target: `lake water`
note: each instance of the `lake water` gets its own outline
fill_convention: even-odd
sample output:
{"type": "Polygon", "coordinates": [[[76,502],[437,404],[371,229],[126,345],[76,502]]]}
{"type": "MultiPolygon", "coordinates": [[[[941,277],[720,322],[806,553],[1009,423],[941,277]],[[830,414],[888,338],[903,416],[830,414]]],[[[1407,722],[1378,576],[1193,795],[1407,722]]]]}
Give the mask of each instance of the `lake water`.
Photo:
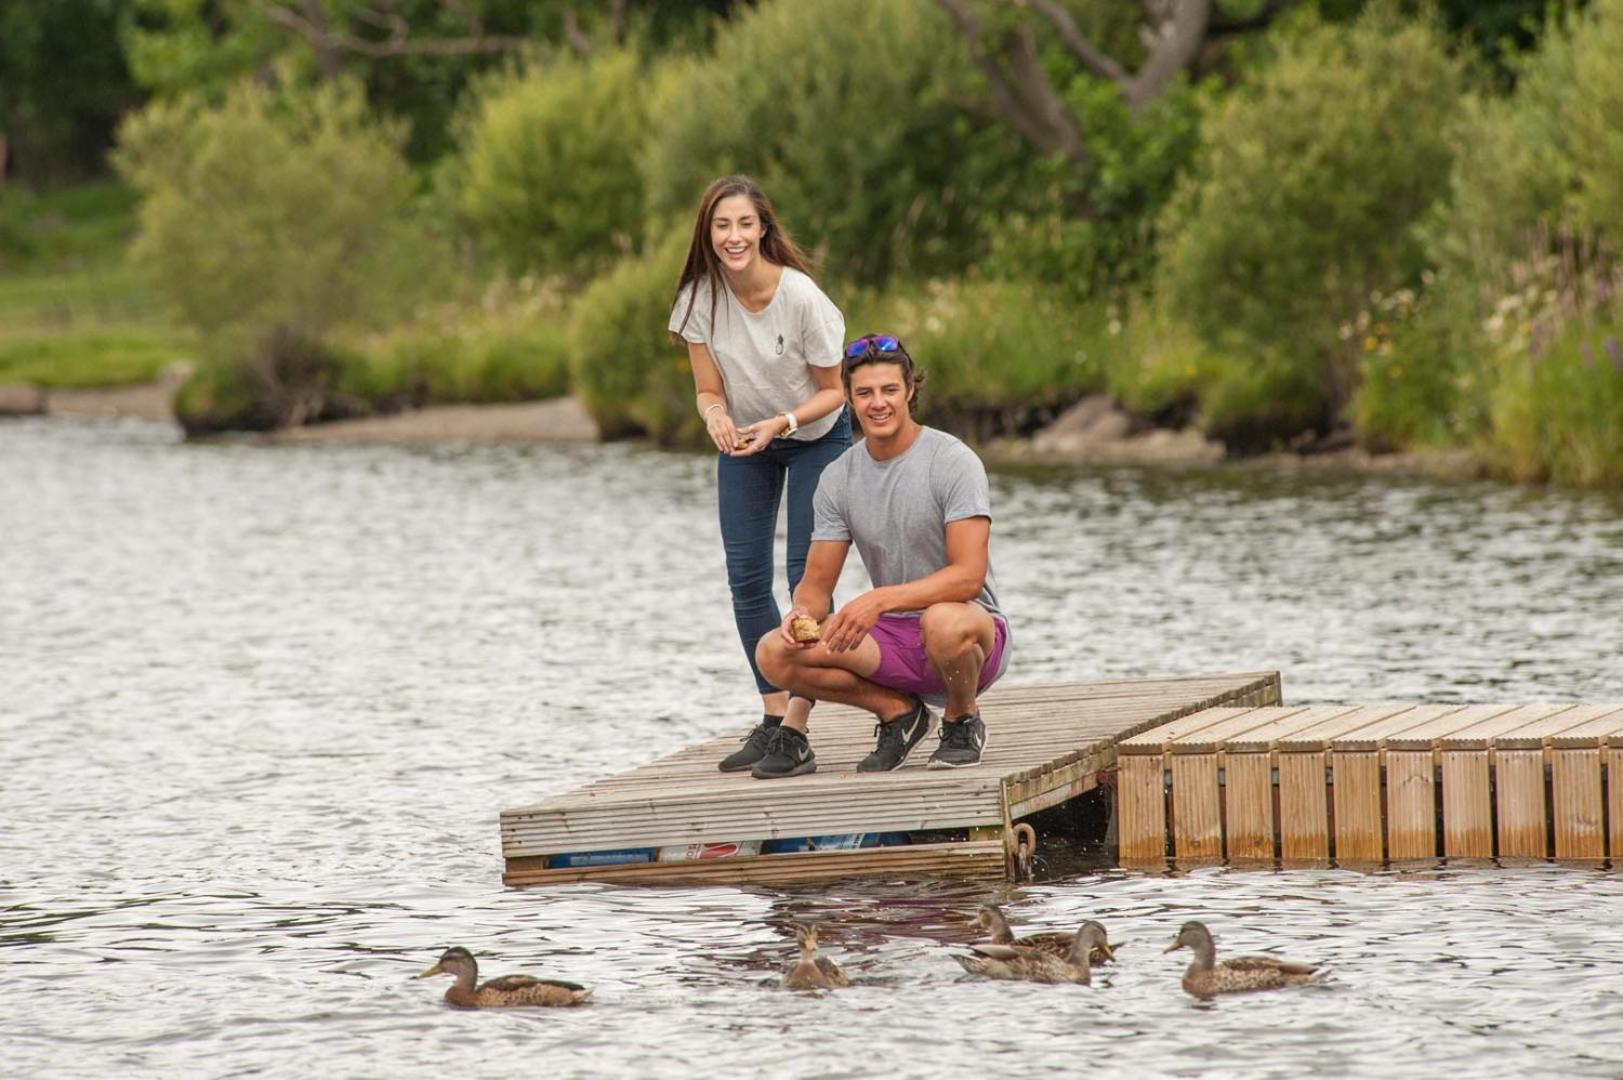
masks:
{"type": "MultiPolygon", "coordinates": [[[[162,424],[22,421],[0,425],[0,1017],[0,1060],[7,1075],[297,1076],[576,1075],[974,1076],[1056,1069],[1139,1075],[1434,1075],[1447,1068],[1511,1075],[1623,1075],[1623,876],[1577,867],[1145,874],[1097,871],[1017,889],[956,884],[859,882],[809,890],[501,888],[497,812],[747,723],[756,706],[728,613],[708,459],[623,446],[424,449],[184,445],[162,424]],[[1023,927],[1068,927],[1098,917],[1125,946],[1119,966],[1088,989],[968,981],[948,956],[978,904],[992,897],[1023,927]],[[1208,921],[1222,951],[1268,951],[1333,965],[1329,986],[1199,1004],[1177,988],[1187,953],[1160,952],[1187,917],[1208,921]],[[445,982],[412,980],[449,943],[473,949],[490,975],[519,970],[593,985],[597,1002],[584,1010],[464,1013],[440,1005],[445,982]],[[770,984],[790,952],[787,920],[812,917],[857,985],[826,997],[784,994],[770,984]]],[[[1615,497],[1393,479],[1116,470],[995,474],[994,566],[1017,636],[1010,682],[1281,669],[1286,702],[1623,701],[1623,502],[1615,497]]]]}

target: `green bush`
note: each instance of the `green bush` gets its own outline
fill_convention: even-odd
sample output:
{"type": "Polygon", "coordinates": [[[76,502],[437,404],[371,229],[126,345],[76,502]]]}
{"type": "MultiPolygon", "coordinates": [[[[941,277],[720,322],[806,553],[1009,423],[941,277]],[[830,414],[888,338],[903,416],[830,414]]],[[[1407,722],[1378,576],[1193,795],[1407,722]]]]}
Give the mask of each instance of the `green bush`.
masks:
{"type": "Polygon", "coordinates": [[[1431,261],[1458,280],[1500,277],[1508,263],[1526,256],[1530,236],[1568,222],[1571,196],[1576,187],[1571,130],[1565,122],[1566,103],[1576,92],[1576,71],[1571,27],[1553,20],[1538,51],[1520,59],[1514,66],[1518,74],[1515,93],[1507,96],[1468,95],[1453,137],[1453,163],[1447,196],[1422,227],[1431,261]]]}
{"type": "Polygon", "coordinates": [[[899,286],[883,293],[860,292],[845,303],[848,333],[889,332],[901,337],[927,378],[920,399],[920,416],[929,422],[977,440],[1027,433],[1082,397],[1104,388],[1107,359],[1115,345],[1104,305],[1079,303],[1069,289],[999,281],[949,281],[899,286]]]}
{"type": "Polygon", "coordinates": [[[507,403],[556,397],[569,392],[568,357],[563,326],[555,321],[518,327],[488,326],[466,316],[450,324],[413,328],[363,348],[340,372],[338,387],[377,411],[388,412],[409,406],[507,403]]]}
{"type": "Polygon", "coordinates": [[[1577,186],[1575,201],[1580,225],[1593,232],[1617,250],[1623,250],[1623,0],[1596,0],[1582,17],[1581,30],[1574,38],[1573,93],[1567,98],[1563,119],[1570,135],[1577,186]]]}
{"type": "Polygon", "coordinates": [[[977,181],[995,175],[1000,153],[1020,153],[1012,132],[960,109],[948,93],[970,67],[964,42],[942,13],[929,0],[820,0],[816,3],[775,3],[741,9],[718,34],[710,55],[670,66],[657,81],[651,108],[651,139],[642,161],[655,220],[690,225],[698,197],[716,175],[743,171],[761,182],[796,238],[824,254],[823,265],[834,276],[872,284],[897,269],[921,275],[956,271],[973,264],[983,249],[977,226],[988,193],[977,181]]]}
{"type": "Polygon", "coordinates": [[[672,344],[666,330],[676,282],[686,252],[688,232],[677,228],[640,255],[629,257],[590,285],[574,303],[568,334],[572,384],[606,440],[644,434],[665,445],[698,445],[704,432],[695,408],[692,376],[685,349],[672,344]]]}
{"type": "Polygon", "coordinates": [[[193,349],[175,333],[135,328],[0,340],[0,383],[21,382],[62,389],[126,385],[154,381],[170,364],[191,362],[193,349]]]}
{"type": "Polygon", "coordinates": [[[1182,427],[1196,420],[1200,402],[1225,373],[1242,365],[1214,351],[1161,304],[1152,300],[1140,304],[1128,315],[1118,343],[1111,351],[1107,371],[1107,388],[1126,408],[1168,426],[1182,427]]]}
{"type": "Polygon", "coordinates": [[[339,326],[377,324],[412,301],[397,289],[406,277],[410,175],[400,151],[403,130],[371,119],[358,89],[342,82],[299,97],[281,97],[254,83],[239,85],[216,108],[185,101],[159,101],[124,123],[115,162],[144,198],[132,256],[185,324],[198,330],[224,359],[241,359],[274,331],[317,340],[339,326]]]}
{"type": "Polygon", "coordinates": [[[632,53],[613,50],[587,60],[555,59],[487,85],[479,96],[464,130],[458,197],[458,209],[484,243],[510,271],[585,277],[632,249],[641,239],[644,214],[642,184],[632,155],[647,137],[645,75],[632,53]]]}
{"type": "Polygon", "coordinates": [[[976,190],[988,190],[983,227],[990,238],[988,255],[980,267],[989,277],[1065,284],[1082,297],[1148,278],[1154,267],[1157,221],[1198,149],[1202,94],[1181,79],[1134,116],[1117,85],[1084,77],[1075,79],[1066,95],[1070,113],[1086,136],[1091,160],[1086,170],[1066,161],[1049,159],[1009,171],[1010,162],[1002,162],[1004,186],[982,183],[976,190]],[[1084,193],[1093,213],[1083,214],[1077,208],[1084,193]]]}
{"type": "MultiPolygon", "coordinates": [[[[1460,70],[1429,23],[1405,21],[1381,4],[1350,27],[1317,26],[1281,43],[1278,58],[1220,105],[1205,129],[1206,154],[1199,177],[1177,201],[1170,218],[1175,233],[1167,247],[1164,283],[1175,308],[1209,344],[1233,355],[1258,357],[1255,377],[1240,378],[1207,408],[1215,423],[1263,437],[1265,424],[1328,423],[1351,397],[1359,354],[1340,341],[1337,329],[1356,319],[1373,291],[1387,291],[1418,277],[1423,258],[1413,225],[1445,193],[1452,146],[1450,135],[1459,111],[1460,70]],[[1240,413],[1252,400],[1263,410],[1251,424],[1240,413]],[[1265,400],[1272,391],[1289,395],[1275,407],[1265,400]]],[[[1279,426],[1270,434],[1286,439],[1297,433],[1279,426]]]]}

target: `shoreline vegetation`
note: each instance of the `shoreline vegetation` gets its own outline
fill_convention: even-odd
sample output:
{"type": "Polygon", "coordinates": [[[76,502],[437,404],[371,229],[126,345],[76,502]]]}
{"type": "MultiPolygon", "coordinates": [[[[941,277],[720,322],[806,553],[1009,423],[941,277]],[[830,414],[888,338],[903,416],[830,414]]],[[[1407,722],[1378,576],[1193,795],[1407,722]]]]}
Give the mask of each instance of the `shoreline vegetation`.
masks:
{"type": "MultiPolygon", "coordinates": [[[[898,333],[929,375],[920,419],[973,442],[997,461],[1268,465],[1465,475],[1574,488],[1623,489],[1623,139],[1622,0],[1595,0],[1546,12],[1538,3],[1440,3],[1422,14],[1399,0],[1191,1],[1207,39],[1147,34],[1137,0],[1034,6],[1006,0],[857,0],[661,3],[657,18],[631,0],[629,21],[580,10],[568,36],[544,21],[508,27],[512,55],[442,57],[431,79],[379,55],[324,53],[248,4],[203,27],[183,4],[101,44],[127,53],[119,109],[75,155],[96,165],[50,173],[44,129],[18,129],[18,174],[0,180],[0,409],[69,408],[85,388],[172,385],[171,412],[189,438],[246,432],[286,442],[403,438],[525,439],[550,429],[684,449],[703,445],[686,362],[663,331],[696,193],[720,170],[748,171],[774,195],[852,331],[898,333]],[[193,68],[152,63],[202,41],[230,41],[193,68]],[[863,55],[872,40],[889,42],[884,66],[863,55]]],[[[0,100],[0,134],[24,122],[0,100]]]]}
{"type": "MultiPolygon", "coordinates": [[[[1192,433],[1157,429],[1130,432],[1111,420],[1078,439],[1075,423],[1064,418],[1028,439],[1005,439],[978,447],[993,467],[1065,467],[1224,468],[1425,477],[1444,481],[1489,477],[1487,465],[1467,450],[1372,453],[1356,446],[1273,452],[1226,459],[1221,447],[1192,433]]],[[[471,445],[602,442],[601,433],[578,397],[563,397],[512,404],[428,406],[387,415],[301,426],[262,433],[216,435],[282,445],[471,445]]],[[[130,419],[174,424],[173,395],[187,372],[178,368],[157,381],[123,386],[47,391],[32,399],[38,411],[6,413],[5,388],[0,388],[0,416],[37,415],[72,421],[130,419]]],[[[1122,417],[1103,399],[1091,399],[1081,410],[1108,417],[1122,417]]]]}

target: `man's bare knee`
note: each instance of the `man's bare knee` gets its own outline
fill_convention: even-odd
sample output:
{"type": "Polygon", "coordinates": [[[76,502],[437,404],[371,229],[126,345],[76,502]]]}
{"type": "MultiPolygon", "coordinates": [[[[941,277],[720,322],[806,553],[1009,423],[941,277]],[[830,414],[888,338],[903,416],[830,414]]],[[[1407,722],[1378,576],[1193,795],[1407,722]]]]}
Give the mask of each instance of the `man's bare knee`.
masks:
{"type": "Polygon", "coordinates": [[[973,613],[963,604],[936,604],[925,610],[920,620],[920,629],[926,653],[933,656],[959,656],[978,640],[979,630],[973,613]]]}
{"type": "Polygon", "coordinates": [[[796,667],[794,652],[780,638],[776,630],[763,637],[758,643],[755,654],[757,665],[768,680],[779,686],[785,686],[789,675],[796,667]]]}

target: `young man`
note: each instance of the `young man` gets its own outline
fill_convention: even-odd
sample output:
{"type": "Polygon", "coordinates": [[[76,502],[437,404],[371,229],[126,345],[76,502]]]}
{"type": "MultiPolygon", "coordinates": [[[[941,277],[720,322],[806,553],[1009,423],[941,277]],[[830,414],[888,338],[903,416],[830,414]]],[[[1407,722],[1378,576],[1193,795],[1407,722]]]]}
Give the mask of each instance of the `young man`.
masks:
{"type": "MultiPolygon", "coordinates": [[[[887,771],[899,767],[934,723],[927,700],[947,707],[938,748],[927,763],[932,769],[978,765],[987,739],[976,696],[1002,674],[1008,661],[1008,626],[995,601],[989,558],[990,511],[987,475],[976,454],[952,435],[918,424],[910,413],[922,378],[899,339],[873,334],[847,344],[841,373],[848,401],[866,436],[824,470],[816,494],[812,542],[791,613],[756,647],[759,667],[773,683],[797,696],[856,705],[876,714],[877,746],[858,766],[859,771],[887,771]],[[829,615],[832,592],[853,542],[875,587],[829,615]],[[823,621],[819,642],[798,643],[791,628],[797,617],[823,621]]],[[[784,722],[751,775],[763,779],[799,775],[817,768],[803,723],[784,722]]]]}

